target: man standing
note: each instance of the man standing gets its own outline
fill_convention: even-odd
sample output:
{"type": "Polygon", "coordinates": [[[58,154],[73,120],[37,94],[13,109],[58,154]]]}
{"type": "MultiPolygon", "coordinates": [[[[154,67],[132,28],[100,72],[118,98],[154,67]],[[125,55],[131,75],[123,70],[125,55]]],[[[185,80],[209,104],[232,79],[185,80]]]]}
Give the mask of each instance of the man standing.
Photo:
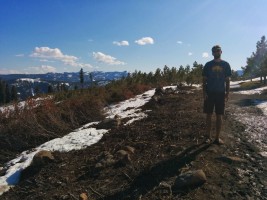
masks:
{"type": "Polygon", "coordinates": [[[224,115],[225,105],[225,101],[228,100],[230,84],[231,69],[229,63],[221,59],[222,51],[220,45],[216,45],[212,47],[212,54],[214,57],[214,59],[206,63],[203,69],[202,75],[203,77],[203,86],[204,108],[204,113],[206,113],[207,139],[207,143],[211,142],[211,122],[212,114],[215,107],[216,119],[216,134],[215,138],[214,143],[219,144],[223,144],[223,141],[219,138],[221,130],[222,120],[222,116],[224,115]]]}

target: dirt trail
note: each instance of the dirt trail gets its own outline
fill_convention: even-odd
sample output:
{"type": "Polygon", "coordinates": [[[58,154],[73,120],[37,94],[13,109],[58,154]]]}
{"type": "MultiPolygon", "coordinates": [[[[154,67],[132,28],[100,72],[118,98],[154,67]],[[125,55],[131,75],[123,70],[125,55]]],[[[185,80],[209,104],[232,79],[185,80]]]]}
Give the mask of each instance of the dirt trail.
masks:
{"type": "Polygon", "coordinates": [[[237,111],[238,103],[243,97],[232,94],[224,118],[224,129],[221,137],[225,141],[225,145],[205,144],[202,137],[205,133],[205,117],[202,111],[202,100],[201,91],[193,90],[195,92],[181,91],[177,94],[165,95],[156,101],[152,100],[142,108],[146,110],[151,110],[146,118],[127,126],[123,126],[113,129],[108,133],[96,144],[84,150],[65,153],[54,152],[56,161],[36,170],[28,170],[19,185],[3,195],[0,199],[78,199],[81,192],[86,192],[90,199],[127,199],[131,200],[136,199],[148,200],[167,199],[171,200],[180,199],[267,199],[267,160],[260,155],[257,147],[253,146],[244,135],[245,126],[236,120],[232,114],[237,111]],[[175,180],[181,173],[202,169],[206,175],[207,181],[202,185],[183,189],[174,187],[175,180]],[[103,164],[105,157],[116,158],[118,151],[123,149],[127,146],[134,147],[134,153],[130,154],[126,159],[103,164]],[[228,160],[226,156],[234,157],[238,160],[228,160]]]}

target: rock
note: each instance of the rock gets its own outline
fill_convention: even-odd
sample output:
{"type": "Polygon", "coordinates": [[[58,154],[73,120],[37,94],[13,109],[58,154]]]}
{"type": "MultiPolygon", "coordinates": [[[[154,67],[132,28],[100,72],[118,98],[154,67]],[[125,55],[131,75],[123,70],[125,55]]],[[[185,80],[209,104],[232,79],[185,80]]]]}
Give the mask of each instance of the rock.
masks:
{"type": "Polygon", "coordinates": [[[180,82],[181,83],[177,84],[177,89],[179,90],[183,88],[184,86],[184,84],[180,82]]]}
{"type": "Polygon", "coordinates": [[[217,154],[218,152],[218,150],[214,148],[211,148],[206,151],[217,154]]]}
{"type": "Polygon", "coordinates": [[[4,194],[3,193],[8,191],[10,187],[11,186],[4,185],[0,185],[0,195],[4,194]]]}
{"type": "Polygon", "coordinates": [[[95,168],[101,169],[102,168],[114,165],[116,162],[113,155],[111,154],[107,151],[104,151],[100,153],[97,157],[97,165],[96,163],[95,168]]]}
{"type": "Polygon", "coordinates": [[[117,162],[117,164],[122,165],[120,164],[124,165],[131,164],[131,162],[130,153],[124,150],[120,150],[116,152],[117,162]]]}
{"type": "Polygon", "coordinates": [[[121,119],[122,118],[118,115],[115,115],[114,118],[107,118],[105,119],[96,126],[97,129],[110,129],[115,128],[121,125],[122,124],[121,119]]]}
{"type": "Polygon", "coordinates": [[[120,117],[117,113],[114,117],[115,120],[117,121],[116,126],[120,126],[122,124],[121,117],[121,115],[120,117]]]}
{"type": "Polygon", "coordinates": [[[131,159],[129,154],[127,154],[124,158],[120,160],[121,163],[125,165],[130,164],[131,164],[131,159]]]}
{"type": "Polygon", "coordinates": [[[125,156],[129,154],[127,151],[123,150],[120,150],[116,152],[116,154],[119,159],[123,159],[125,156]]]}
{"type": "Polygon", "coordinates": [[[162,98],[160,95],[153,95],[151,99],[153,103],[160,103],[162,98]]]}
{"type": "Polygon", "coordinates": [[[54,155],[53,157],[52,152],[44,150],[42,150],[40,151],[34,155],[33,159],[30,165],[30,166],[34,166],[35,167],[44,165],[50,162],[54,161],[54,155]]]}
{"type": "Polygon", "coordinates": [[[117,162],[113,159],[111,158],[109,158],[105,160],[106,167],[107,166],[111,166],[117,162]]]}
{"type": "Polygon", "coordinates": [[[135,148],[130,146],[126,146],[125,145],[124,150],[131,154],[134,154],[135,150],[135,148]]]}
{"type": "Polygon", "coordinates": [[[165,182],[161,182],[158,187],[157,190],[160,190],[160,193],[164,195],[172,195],[172,191],[171,186],[169,183],[165,182]]]}
{"type": "Polygon", "coordinates": [[[267,152],[261,152],[259,153],[262,157],[266,157],[267,159],[267,152]]]}
{"type": "Polygon", "coordinates": [[[99,162],[99,164],[98,162],[95,166],[95,168],[101,169],[99,168],[103,168],[103,164],[99,162]]]}
{"type": "Polygon", "coordinates": [[[2,167],[0,167],[0,176],[4,176],[6,172],[6,170],[2,167]]]}
{"type": "Polygon", "coordinates": [[[196,187],[201,185],[205,183],[207,180],[205,173],[204,174],[203,170],[197,170],[195,171],[189,171],[185,173],[184,173],[177,177],[173,186],[175,188],[193,187],[196,187]]]}
{"type": "Polygon", "coordinates": [[[88,200],[88,197],[86,193],[81,193],[79,196],[79,200],[88,200]]]}
{"type": "Polygon", "coordinates": [[[247,161],[247,160],[234,156],[223,156],[216,158],[221,161],[225,162],[229,164],[238,163],[246,163],[247,161]]]}
{"type": "Polygon", "coordinates": [[[163,88],[161,87],[157,87],[155,90],[155,91],[154,95],[159,96],[157,95],[161,96],[164,95],[165,92],[163,88]]]}
{"type": "Polygon", "coordinates": [[[171,88],[166,88],[165,90],[165,94],[174,94],[175,91],[171,88]]]}

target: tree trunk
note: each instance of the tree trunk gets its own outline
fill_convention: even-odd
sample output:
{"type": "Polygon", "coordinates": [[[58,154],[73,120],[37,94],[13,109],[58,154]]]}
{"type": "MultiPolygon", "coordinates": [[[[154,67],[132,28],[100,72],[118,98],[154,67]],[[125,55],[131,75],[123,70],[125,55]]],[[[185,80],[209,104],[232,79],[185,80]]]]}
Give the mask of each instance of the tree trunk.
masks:
{"type": "Polygon", "coordinates": [[[264,77],[264,86],[266,83],[266,74],[264,77]]]}

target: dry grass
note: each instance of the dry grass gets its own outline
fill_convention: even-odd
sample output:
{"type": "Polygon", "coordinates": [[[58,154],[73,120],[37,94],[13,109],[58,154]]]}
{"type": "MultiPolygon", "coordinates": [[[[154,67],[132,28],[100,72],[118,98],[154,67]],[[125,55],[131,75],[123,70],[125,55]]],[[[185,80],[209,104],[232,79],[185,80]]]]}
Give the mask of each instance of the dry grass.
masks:
{"type": "Polygon", "coordinates": [[[121,84],[112,84],[105,87],[98,87],[81,90],[57,93],[51,98],[44,97],[41,102],[32,98],[27,100],[23,108],[19,108],[18,104],[14,104],[15,111],[11,112],[7,111],[0,114],[0,145],[3,151],[23,151],[37,146],[54,138],[61,137],[84,124],[89,122],[102,120],[104,116],[102,112],[104,107],[109,104],[128,99],[149,89],[149,86],[142,84],[136,84],[129,86],[121,84]]]}

